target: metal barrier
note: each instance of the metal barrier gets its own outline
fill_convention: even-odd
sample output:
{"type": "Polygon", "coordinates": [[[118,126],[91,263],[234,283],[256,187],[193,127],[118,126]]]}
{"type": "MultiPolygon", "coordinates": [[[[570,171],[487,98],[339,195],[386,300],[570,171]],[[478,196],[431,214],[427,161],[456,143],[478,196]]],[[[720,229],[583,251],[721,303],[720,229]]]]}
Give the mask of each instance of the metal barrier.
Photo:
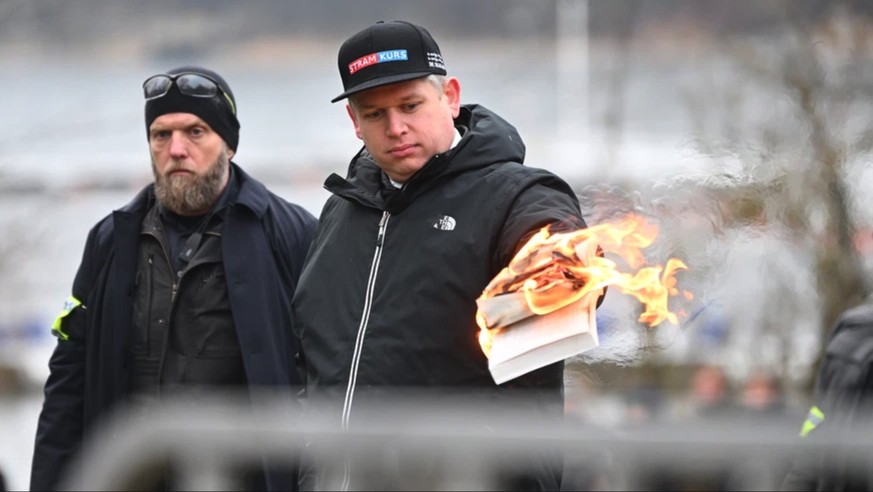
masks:
{"type": "MultiPolygon", "coordinates": [[[[564,463],[565,490],[670,490],[683,483],[697,490],[772,490],[778,487],[797,444],[798,421],[707,420],[681,423],[656,423],[618,429],[606,429],[571,420],[549,421],[529,412],[529,402],[502,401],[494,405],[409,394],[381,398],[355,410],[349,428],[341,429],[335,407],[308,402],[304,407],[286,399],[258,398],[243,401],[224,395],[168,402],[158,412],[120,410],[87,441],[82,454],[63,483],[67,490],[136,490],[147,486],[143,479],[167,463],[176,471],[174,487],[181,490],[241,490],[239,470],[268,463],[295,466],[299,461],[340,464],[337,473],[328,473],[320,484],[324,489],[395,490],[494,490],[512,486],[505,477],[522,471],[534,455],[564,463]],[[351,481],[347,483],[348,469],[356,470],[351,481]]],[[[853,452],[862,465],[873,465],[873,426],[838,443],[818,442],[815,446],[840,446],[853,452]]]]}

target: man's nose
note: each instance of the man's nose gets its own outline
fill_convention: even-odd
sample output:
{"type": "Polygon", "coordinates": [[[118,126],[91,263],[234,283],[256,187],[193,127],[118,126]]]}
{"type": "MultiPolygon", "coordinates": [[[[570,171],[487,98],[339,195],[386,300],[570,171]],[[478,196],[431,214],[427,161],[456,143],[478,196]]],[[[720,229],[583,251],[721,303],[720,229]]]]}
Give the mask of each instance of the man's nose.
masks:
{"type": "Polygon", "coordinates": [[[388,111],[386,118],[386,134],[392,137],[399,136],[405,133],[407,127],[406,125],[404,116],[394,111],[388,111]]]}
{"type": "Polygon", "coordinates": [[[181,132],[173,132],[170,137],[170,142],[169,151],[171,156],[175,158],[187,157],[187,140],[181,132]]]}

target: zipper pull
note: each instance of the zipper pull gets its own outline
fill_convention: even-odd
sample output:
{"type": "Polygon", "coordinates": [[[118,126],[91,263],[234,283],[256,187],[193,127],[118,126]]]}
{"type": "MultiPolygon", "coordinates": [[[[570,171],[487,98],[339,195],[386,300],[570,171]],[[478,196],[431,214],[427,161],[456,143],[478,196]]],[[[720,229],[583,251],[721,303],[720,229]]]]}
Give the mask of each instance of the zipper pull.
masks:
{"type": "Polygon", "coordinates": [[[381,248],[383,244],[384,238],[385,226],[388,218],[389,212],[385,211],[382,216],[379,223],[379,229],[378,231],[376,245],[381,248]]]}

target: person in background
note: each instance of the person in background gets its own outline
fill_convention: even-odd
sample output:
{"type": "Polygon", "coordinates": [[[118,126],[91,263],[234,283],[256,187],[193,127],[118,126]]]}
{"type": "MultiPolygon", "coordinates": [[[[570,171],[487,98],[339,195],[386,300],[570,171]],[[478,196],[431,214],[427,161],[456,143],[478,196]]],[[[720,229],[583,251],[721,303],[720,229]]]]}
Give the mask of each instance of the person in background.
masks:
{"type": "MultiPolygon", "coordinates": [[[[102,418],[123,402],[145,412],[159,409],[164,400],[210,390],[239,390],[255,387],[289,389],[300,383],[293,360],[297,349],[291,326],[291,301],[316,224],[315,218],[301,207],[276,196],[232,161],[239,145],[238,103],[225,79],[212,70],[188,65],[149,77],[144,83],[145,123],[154,180],[126,205],[106,216],[91,229],[70,296],[52,328],[58,342],[49,362],[50,370],[36,436],[31,479],[31,490],[56,489],[70,461],[102,418]]],[[[246,482],[250,488],[290,489],[296,487],[296,478],[263,472],[246,482]]],[[[148,486],[167,487],[169,475],[148,486]]]]}
{"type": "Polygon", "coordinates": [[[873,486],[873,466],[870,447],[856,451],[844,444],[865,435],[867,445],[873,430],[873,301],[868,297],[863,304],[847,310],[837,320],[828,340],[823,360],[818,372],[814,396],[814,403],[802,425],[800,433],[801,441],[789,471],[785,475],[780,489],[794,491],[831,490],[838,491],[871,490],[873,486]]]}
{"type": "MultiPolygon", "coordinates": [[[[338,65],[344,89],[332,102],[344,101],[356,136],[364,146],[352,159],[345,178],[333,173],[324,184],[331,193],[319,218],[319,224],[294,300],[295,321],[310,398],[336,402],[342,427],[350,428],[367,395],[391,388],[440,388],[443,393],[466,388],[479,395],[512,391],[535,393],[541,415],[558,418],[563,414],[563,362],[554,363],[497,386],[488,370],[488,361],[477,341],[476,300],[491,279],[500,272],[529,237],[548,224],[566,230],[586,228],[575,193],[567,183],[553,173],[524,165],[525,145],[514,127],[492,110],[476,104],[462,104],[460,79],[449,75],[439,46],[426,28],[402,20],[376,23],[349,37],[338,50],[338,65]]],[[[533,472],[513,477],[509,488],[558,490],[562,471],[549,459],[532,465],[533,472]]],[[[344,487],[353,482],[355,474],[347,468],[338,484],[321,483],[315,487],[344,487]]]]}
{"type": "MultiPolygon", "coordinates": [[[[700,429],[736,425],[739,412],[734,400],[731,382],[723,366],[707,362],[693,366],[687,390],[687,409],[679,415],[682,423],[700,429]]],[[[651,475],[643,475],[648,481],[643,485],[649,490],[678,490],[682,491],[725,490],[732,490],[731,485],[732,474],[737,465],[735,460],[722,460],[702,455],[702,465],[678,463],[673,467],[651,470],[651,475]]]]}
{"type": "MultiPolygon", "coordinates": [[[[734,421],[741,425],[753,427],[761,432],[779,436],[790,435],[794,429],[795,409],[790,404],[781,381],[774,369],[762,368],[753,369],[744,379],[737,398],[737,414],[734,421]]],[[[730,472],[726,487],[727,490],[747,490],[764,488],[771,489],[778,486],[790,466],[790,458],[780,454],[764,460],[759,455],[746,458],[736,458],[730,472]]]]}
{"type": "Polygon", "coordinates": [[[723,368],[716,365],[704,364],[697,367],[693,372],[690,387],[691,416],[698,418],[725,418],[736,415],[737,407],[734,402],[731,384],[723,368]]]}
{"type": "Polygon", "coordinates": [[[789,414],[790,410],[781,382],[777,376],[771,372],[764,370],[758,370],[749,375],[744,382],[740,394],[739,403],[743,416],[754,418],[782,418],[789,414]]]}

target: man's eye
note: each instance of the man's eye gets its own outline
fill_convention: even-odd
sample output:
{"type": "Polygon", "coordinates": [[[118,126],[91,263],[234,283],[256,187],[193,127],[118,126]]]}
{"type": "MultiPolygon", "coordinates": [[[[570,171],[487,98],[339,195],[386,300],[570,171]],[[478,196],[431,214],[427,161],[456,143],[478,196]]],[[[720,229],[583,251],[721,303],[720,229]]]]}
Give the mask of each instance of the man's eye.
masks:
{"type": "Polygon", "coordinates": [[[199,136],[204,134],[205,130],[199,127],[195,127],[190,130],[190,134],[193,136],[199,136]]]}
{"type": "Polygon", "coordinates": [[[165,139],[169,137],[170,132],[168,131],[156,131],[152,133],[152,139],[165,139]]]}
{"type": "Polygon", "coordinates": [[[417,102],[414,103],[409,103],[405,105],[404,106],[404,110],[407,112],[411,112],[415,110],[421,104],[417,102]]]}
{"type": "Polygon", "coordinates": [[[364,119],[371,121],[372,121],[376,120],[382,116],[383,112],[384,111],[378,110],[380,111],[374,111],[366,113],[363,115],[364,119]]]}

